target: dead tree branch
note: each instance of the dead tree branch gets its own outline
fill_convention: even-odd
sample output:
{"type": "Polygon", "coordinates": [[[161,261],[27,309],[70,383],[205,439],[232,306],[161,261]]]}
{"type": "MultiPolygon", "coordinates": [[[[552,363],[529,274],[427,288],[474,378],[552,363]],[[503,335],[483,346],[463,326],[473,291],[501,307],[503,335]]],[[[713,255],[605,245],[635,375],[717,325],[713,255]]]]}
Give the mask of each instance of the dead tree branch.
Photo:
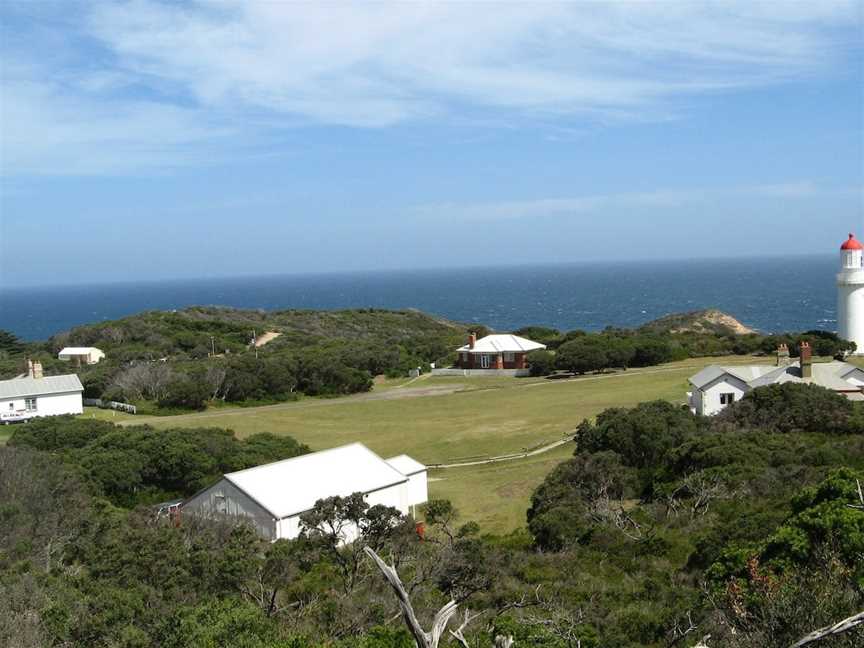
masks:
{"type": "Polygon", "coordinates": [[[863,623],[864,623],[864,611],[842,620],[833,625],[816,630],[805,636],[789,648],[800,648],[809,644],[820,640],[826,637],[842,633],[847,631],[863,623]]]}
{"type": "Polygon", "coordinates": [[[482,613],[471,615],[469,610],[467,608],[464,612],[464,617],[463,621],[457,629],[448,631],[456,639],[463,648],[471,648],[464,636],[463,631],[472,621],[482,614],[482,613]]]}
{"type": "MultiPolygon", "coordinates": [[[[366,546],[364,550],[377,566],[394,591],[401,609],[403,618],[416,643],[418,648],[438,648],[441,637],[450,619],[457,612],[458,604],[452,600],[447,603],[435,614],[430,632],[426,632],[419,623],[407,592],[395,568],[384,562],[371,547],[366,546]]],[[[465,624],[459,628],[460,634],[465,624]]]]}

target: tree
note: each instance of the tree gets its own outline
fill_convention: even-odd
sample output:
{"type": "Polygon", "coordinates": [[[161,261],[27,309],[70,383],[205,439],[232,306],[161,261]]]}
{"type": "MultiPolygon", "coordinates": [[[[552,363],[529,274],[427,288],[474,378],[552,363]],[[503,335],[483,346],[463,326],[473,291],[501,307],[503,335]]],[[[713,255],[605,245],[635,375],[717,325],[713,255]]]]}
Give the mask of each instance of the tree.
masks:
{"type": "Polygon", "coordinates": [[[602,369],[609,366],[609,361],[606,352],[606,345],[595,336],[585,336],[563,344],[558,348],[556,356],[556,366],[561,369],[581,374],[602,369]]]}
{"type": "Polygon", "coordinates": [[[361,574],[363,551],[365,547],[380,549],[385,542],[404,530],[401,524],[401,515],[397,509],[378,504],[370,506],[361,492],[345,497],[336,496],[318,500],[312,510],[300,515],[301,537],[307,538],[331,558],[339,570],[345,591],[349,592],[353,590],[361,574]]]}
{"type": "Polygon", "coordinates": [[[545,376],[553,373],[555,366],[555,355],[548,351],[540,349],[532,351],[527,354],[527,359],[530,370],[530,375],[535,376],[545,376]]]}
{"type": "Polygon", "coordinates": [[[727,425],[742,428],[750,427],[782,433],[797,432],[822,432],[840,434],[858,431],[855,407],[845,396],[816,385],[793,383],[782,383],[756,388],[745,394],[741,400],[724,409],[714,420],[714,426],[721,430],[727,425]]]}

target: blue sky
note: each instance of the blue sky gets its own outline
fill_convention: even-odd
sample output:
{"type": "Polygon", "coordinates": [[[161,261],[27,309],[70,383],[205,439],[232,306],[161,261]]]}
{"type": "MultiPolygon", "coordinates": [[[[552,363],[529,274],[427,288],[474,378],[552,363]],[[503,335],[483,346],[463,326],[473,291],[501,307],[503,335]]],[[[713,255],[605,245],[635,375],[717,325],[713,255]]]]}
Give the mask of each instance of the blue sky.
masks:
{"type": "Polygon", "coordinates": [[[681,2],[324,4],[244,2],[2,3],[0,21],[0,286],[181,277],[582,261],[832,253],[850,230],[864,231],[864,21],[861,2],[681,2]]]}

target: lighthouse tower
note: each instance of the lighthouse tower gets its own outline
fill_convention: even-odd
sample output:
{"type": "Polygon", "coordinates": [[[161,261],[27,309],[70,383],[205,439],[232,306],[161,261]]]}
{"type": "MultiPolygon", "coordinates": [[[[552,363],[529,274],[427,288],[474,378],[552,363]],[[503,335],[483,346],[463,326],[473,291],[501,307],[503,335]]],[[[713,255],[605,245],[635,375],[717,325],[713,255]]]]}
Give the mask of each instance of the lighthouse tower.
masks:
{"type": "Polygon", "coordinates": [[[864,354],[864,246],[850,233],[848,238],[841,247],[841,268],[837,277],[838,299],[838,333],[841,338],[855,342],[857,347],[855,354],[860,355],[864,354]]]}

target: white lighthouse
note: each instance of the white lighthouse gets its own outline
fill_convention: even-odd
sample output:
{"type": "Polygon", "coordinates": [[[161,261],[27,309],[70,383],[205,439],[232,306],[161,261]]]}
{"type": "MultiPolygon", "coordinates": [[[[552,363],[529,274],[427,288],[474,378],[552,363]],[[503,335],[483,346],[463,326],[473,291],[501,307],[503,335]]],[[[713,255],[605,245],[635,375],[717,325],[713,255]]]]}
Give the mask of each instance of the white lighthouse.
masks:
{"type": "Polygon", "coordinates": [[[838,299],[838,334],[841,338],[854,342],[857,347],[855,355],[864,355],[864,246],[850,233],[848,238],[841,247],[841,269],[837,277],[838,299]]]}

